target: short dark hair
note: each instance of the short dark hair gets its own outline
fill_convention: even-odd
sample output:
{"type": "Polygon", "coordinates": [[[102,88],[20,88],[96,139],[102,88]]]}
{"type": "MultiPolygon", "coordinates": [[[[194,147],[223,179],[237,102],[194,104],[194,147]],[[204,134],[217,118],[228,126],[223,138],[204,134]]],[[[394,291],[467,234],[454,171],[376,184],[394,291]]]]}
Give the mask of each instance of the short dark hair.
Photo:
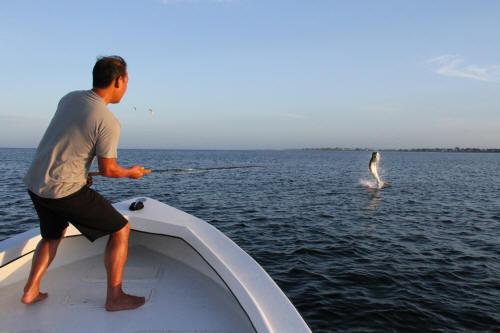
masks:
{"type": "Polygon", "coordinates": [[[98,57],[97,61],[93,69],[93,88],[103,88],[107,87],[115,81],[119,77],[126,77],[127,73],[126,69],[127,65],[125,61],[122,57],[118,56],[108,56],[104,57],[98,57]]]}

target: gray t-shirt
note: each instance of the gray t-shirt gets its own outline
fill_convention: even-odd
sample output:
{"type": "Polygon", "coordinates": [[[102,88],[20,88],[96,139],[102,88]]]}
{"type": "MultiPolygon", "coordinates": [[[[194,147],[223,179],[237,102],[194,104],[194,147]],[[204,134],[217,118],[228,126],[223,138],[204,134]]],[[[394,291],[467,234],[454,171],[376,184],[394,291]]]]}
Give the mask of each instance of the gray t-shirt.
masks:
{"type": "Polygon", "coordinates": [[[61,198],[69,195],[81,189],[86,183],[88,171],[96,155],[105,158],[117,158],[117,149],[120,133],[120,123],[108,108],[104,100],[91,90],[87,91],[75,91],[68,94],[61,99],[55,114],[48,127],[38,147],[29,170],[23,180],[30,191],[44,198],[61,198]]]}

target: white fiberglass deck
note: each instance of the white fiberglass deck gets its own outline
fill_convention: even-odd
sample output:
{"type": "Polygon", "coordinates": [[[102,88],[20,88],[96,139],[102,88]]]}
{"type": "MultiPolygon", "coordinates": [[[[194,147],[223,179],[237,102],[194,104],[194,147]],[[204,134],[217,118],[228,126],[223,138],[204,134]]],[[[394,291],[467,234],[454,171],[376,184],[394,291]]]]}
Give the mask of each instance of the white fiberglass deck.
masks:
{"type": "MultiPolygon", "coordinates": [[[[159,247],[182,252],[193,251],[192,256],[197,254],[183,241],[173,237],[136,232],[132,232],[128,258],[124,275],[124,289],[128,292],[146,297],[146,304],[139,309],[119,312],[105,312],[104,307],[106,284],[102,253],[105,240],[100,240],[92,244],[81,236],[70,237],[63,240],[57,257],[53,264],[54,268],[47,272],[42,282],[41,290],[49,293],[49,297],[42,302],[28,306],[21,303],[20,299],[25,279],[3,286],[0,290],[0,332],[134,332],[204,332],[233,332],[238,333],[255,332],[247,316],[233,295],[210,269],[207,264],[203,272],[150,248],[159,247]],[[72,262],[69,254],[79,252],[82,258],[72,262]],[[90,251],[100,253],[86,257],[90,251]]],[[[15,273],[22,275],[27,274],[32,254],[22,257],[22,267],[15,273]]],[[[200,259],[196,265],[204,266],[200,259]]]]}

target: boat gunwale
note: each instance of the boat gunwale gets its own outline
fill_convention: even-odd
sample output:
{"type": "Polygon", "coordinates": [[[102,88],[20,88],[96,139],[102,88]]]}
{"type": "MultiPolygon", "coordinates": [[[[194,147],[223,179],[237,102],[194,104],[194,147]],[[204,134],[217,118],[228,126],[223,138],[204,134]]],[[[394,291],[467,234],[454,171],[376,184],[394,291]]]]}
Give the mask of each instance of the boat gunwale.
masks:
{"type": "MultiPolygon", "coordinates": [[[[35,252],[36,250],[36,246],[32,249],[25,253],[23,253],[7,262],[0,265],[0,269],[1,269],[13,263],[18,260],[22,259],[22,258],[35,252]]],[[[65,236],[64,239],[69,238],[79,237],[83,237],[83,235],[81,234],[77,234],[73,235],[65,236]]],[[[35,235],[35,236],[25,239],[25,243],[30,242],[28,241],[33,240],[36,238],[40,236],[41,235],[35,235]]],[[[37,230],[39,228],[35,228],[22,233],[17,235],[22,235],[33,230],[37,230]]],[[[4,249],[6,250],[0,252],[0,254],[6,252],[11,249],[4,249]]],[[[4,241],[0,241],[0,243],[2,242],[4,241]]]]}

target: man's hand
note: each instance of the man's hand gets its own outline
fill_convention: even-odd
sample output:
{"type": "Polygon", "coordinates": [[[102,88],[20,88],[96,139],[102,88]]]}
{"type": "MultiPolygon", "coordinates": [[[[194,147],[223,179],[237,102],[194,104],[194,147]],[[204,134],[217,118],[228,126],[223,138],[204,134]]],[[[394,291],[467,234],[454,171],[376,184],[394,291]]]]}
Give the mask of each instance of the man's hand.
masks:
{"type": "Polygon", "coordinates": [[[130,178],[132,178],[137,179],[142,177],[144,173],[144,167],[136,165],[135,165],[130,168],[131,173],[129,177],[130,178]]]}

